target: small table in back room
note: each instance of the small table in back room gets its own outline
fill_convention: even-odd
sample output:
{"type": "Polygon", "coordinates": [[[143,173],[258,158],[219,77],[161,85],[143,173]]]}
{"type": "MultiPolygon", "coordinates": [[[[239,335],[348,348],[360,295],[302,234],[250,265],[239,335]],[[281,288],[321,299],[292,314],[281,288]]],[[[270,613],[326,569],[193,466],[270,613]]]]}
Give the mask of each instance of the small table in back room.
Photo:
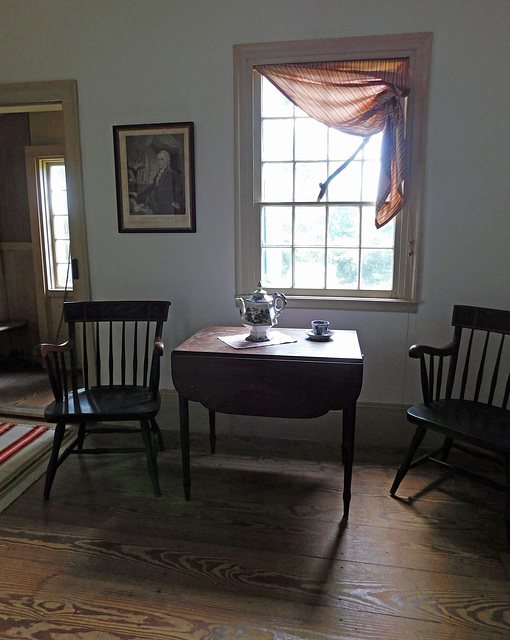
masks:
{"type": "Polygon", "coordinates": [[[192,336],[171,353],[173,383],[179,395],[179,403],[184,492],[186,499],[190,499],[189,401],[199,402],[209,410],[211,430],[211,445],[214,453],[215,432],[214,423],[215,412],[254,416],[296,418],[312,418],[321,416],[332,410],[343,410],[342,460],[344,466],[343,519],[347,520],[350,502],[354,446],[356,402],[362,388],[363,358],[355,330],[338,330],[329,341],[320,342],[308,340],[304,329],[277,329],[296,342],[237,350],[223,342],[217,336],[233,336],[244,332],[241,327],[216,327],[203,329],[192,336]]]}

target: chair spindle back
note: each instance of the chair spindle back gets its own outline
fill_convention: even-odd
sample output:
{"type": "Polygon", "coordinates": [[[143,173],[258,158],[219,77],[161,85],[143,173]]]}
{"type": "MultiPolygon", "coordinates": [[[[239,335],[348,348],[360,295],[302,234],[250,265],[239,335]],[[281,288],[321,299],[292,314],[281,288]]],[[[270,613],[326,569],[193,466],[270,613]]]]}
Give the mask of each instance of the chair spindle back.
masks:
{"type": "Polygon", "coordinates": [[[505,311],[460,305],[456,305],[453,310],[452,325],[454,329],[453,341],[448,356],[433,352],[420,357],[421,363],[422,387],[425,405],[442,398],[468,400],[507,409],[510,391],[510,337],[510,311],[505,311]],[[450,359],[445,383],[444,378],[445,360],[450,359]]]}
{"type": "Polygon", "coordinates": [[[130,301],[98,302],[64,302],[64,318],[68,325],[71,348],[67,356],[65,348],[59,353],[50,353],[45,357],[55,398],[60,401],[70,391],[82,387],[86,389],[96,386],[139,386],[150,387],[156,393],[159,385],[159,359],[155,352],[162,335],[163,324],[167,319],[170,303],[165,301],[130,301]]]}

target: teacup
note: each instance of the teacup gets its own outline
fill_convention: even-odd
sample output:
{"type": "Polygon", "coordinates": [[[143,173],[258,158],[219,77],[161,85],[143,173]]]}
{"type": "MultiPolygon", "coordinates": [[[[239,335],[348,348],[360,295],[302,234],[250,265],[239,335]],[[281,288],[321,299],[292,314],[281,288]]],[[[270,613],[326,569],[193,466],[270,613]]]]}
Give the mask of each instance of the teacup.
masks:
{"type": "Polygon", "coordinates": [[[315,335],[324,335],[328,333],[329,321],[325,320],[314,320],[311,322],[312,328],[312,330],[315,335]]]}

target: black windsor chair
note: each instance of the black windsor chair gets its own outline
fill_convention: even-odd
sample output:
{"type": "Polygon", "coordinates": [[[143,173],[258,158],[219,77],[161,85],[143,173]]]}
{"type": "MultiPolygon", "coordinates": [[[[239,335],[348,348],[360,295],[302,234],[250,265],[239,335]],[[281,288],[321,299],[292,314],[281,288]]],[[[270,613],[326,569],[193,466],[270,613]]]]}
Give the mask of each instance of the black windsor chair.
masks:
{"type": "Polygon", "coordinates": [[[431,461],[493,488],[506,492],[505,514],[508,544],[510,550],[510,411],[508,407],[510,388],[510,340],[506,339],[510,332],[510,311],[456,305],[453,309],[452,324],[454,328],[453,341],[443,348],[420,345],[410,347],[409,356],[420,360],[423,403],[410,407],[407,412],[407,419],[417,426],[410,446],[397,471],[390,493],[393,497],[408,471],[426,462],[431,461]],[[450,454],[453,449],[502,465],[506,482],[502,482],[498,476],[489,477],[488,469],[476,469],[464,460],[458,465],[451,461],[450,454]],[[445,435],[441,445],[422,455],[417,454],[428,429],[445,435]],[[443,364],[449,359],[447,372],[443,364]]]}
{"type": "Polygon", "coordinates": [[[68,326],[69,339],[61,345],[43,344],[41,348],[55,399],[45,410],[45,421],[56,424],[53,446],[46,474],[44,498],[48,500],[57,469],[70,454],[107,453],[145,451],[150,476],[155,494],[160,495],[156,453],[164,447],[156,417],[160,408],[159,380],[160,374],[160,358],[163,354],[162,331],[167,318],[170,301],[110,301],[88,302],[64,302],[63,317],[68,326]],[[84,448],[84,439],[94,432],[112,433],[141,432],[144,447],[84,448]],[[76,437],[61,451],[66,425],[78,425],[76,437]],[[108,423],[138,421],[140,426],[109,426],[108,423]]]}

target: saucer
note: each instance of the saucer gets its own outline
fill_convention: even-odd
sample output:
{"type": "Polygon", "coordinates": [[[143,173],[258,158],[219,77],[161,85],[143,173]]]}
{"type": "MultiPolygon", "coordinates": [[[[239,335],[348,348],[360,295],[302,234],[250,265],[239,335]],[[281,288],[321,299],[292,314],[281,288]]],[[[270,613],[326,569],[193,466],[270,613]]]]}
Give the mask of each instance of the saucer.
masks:
{"type": "Polygon", "coordinates": [[[315,341],[328,341],[334,333],[334,331],[328,330],[322,334],[319,335],[314,333],[312,330],[307,330],[306,332],[310,340],[315,341]]]}

